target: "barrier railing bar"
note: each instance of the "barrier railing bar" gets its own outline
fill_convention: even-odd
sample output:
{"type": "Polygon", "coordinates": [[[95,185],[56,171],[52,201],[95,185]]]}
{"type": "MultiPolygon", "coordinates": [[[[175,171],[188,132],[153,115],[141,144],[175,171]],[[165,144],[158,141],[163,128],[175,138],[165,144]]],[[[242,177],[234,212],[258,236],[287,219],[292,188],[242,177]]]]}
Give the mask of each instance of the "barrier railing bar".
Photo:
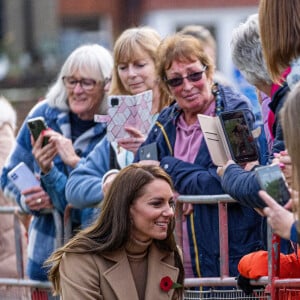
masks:
{"type": "Polygon", "coordinates": [[[177,199],[180,202],[186,202],[194,204],[216,204],[220,202],[221,201],[224,203],[234,203],[239,202],[228,195],[226,194],[220,194],[218,195],[192,195],[194,196],[188,195],[179,195],[177,199]]]}
{"type": "Polygon", "coordinates": [[[50,289],[52,286],[50,282],[46,281],[39,281],[27,279],[22,279],[4,278],[0,278],[0,286],[2,285],[17,286],[30,287],[46,289],[50,289]]]}
{"type": "Polygon", "coordinates": [[[25,214],[27,214],[23,212],[25,211],[22,211],[20,207],[16,206],[1,206],[0,209],[0,214],[13,214],[17,212],[25,214]]]}
{"type": "Polygon", "coordinates": [[[72,225],[71,214],[73,207],[71,204],[68,204],[65,209],[64,216],[64,242],[67,242],[72,236],[72,225]]]}
{"type": "Polygon", "coordinates": [[[278,279],[274,280],[274,285],[277,287],[300,287],[300,278],[294,278],[290,279],[288,278],[286,279],[278,279]]]}
{"type": "MultiPolygon", "coordinates": [[[[184,281],[184,285],[185,287],[206,286],[235,286],[236,284],[236,278],[234,277],[221,278],[219,277],[207,277],[203,278],[186,278],[184,281]]],[[[250,281],[252,285],[257,286],[266,285],[268,282],[268,278],[269,277],[265,276],[257,280],[252,280],[250,281]]]]}
{"type": "Polygon", "coordinates": [[[51,212],[53,216],[55,225],[56,233],[56,248],[58,248],[62,246],[64,242],[64,238],[63,225],[62,217],[59,212],[55,209],[52,209],[51,212]]]}
{"type": "Polygon", "coordinates": [[[24,278],[24,264],[23,249],[22,236],[20,220],[16,214],[13,215],[14,225],[14,236],[15,240],[16,260],[16,264],[18,276],[18,278],[24,278]]]}
{"type": "Polygon", "coordinates": [[[218,203],[219,219],[219,234],[220,256],[220,274],[222,279],[226,278],[224,277],[229,277],[229,258],[228,260],[229,254],[228,235],[228,222],[227,207],[227,203],[220,202],[218,203]],[[224,230],[224,228],[227,228],[227,230],[224,230]]]}

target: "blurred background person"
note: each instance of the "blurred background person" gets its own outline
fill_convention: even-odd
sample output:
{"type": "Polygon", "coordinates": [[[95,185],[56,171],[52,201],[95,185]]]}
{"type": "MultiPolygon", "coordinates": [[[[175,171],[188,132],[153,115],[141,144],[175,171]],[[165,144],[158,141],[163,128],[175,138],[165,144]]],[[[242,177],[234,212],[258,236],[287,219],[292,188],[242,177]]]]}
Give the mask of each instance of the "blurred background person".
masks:
{"type": "Polygon", "coordinates": [[[299,124],[300,100],[300,82],[295,85],[283,107],[281,114],[281,120],[286,144],[291,161],[292,169],[292,177],[291,184],[292,194],[291,192],[292,202],[284,207],[281,206],[265,192],[261,190],[260,195],[266,203],[267,207],[263,209],[264,214],[267,216],[269,224],[271,225],[275,233],[284,238],[289,239],[300,244],[299,215],[300,214],[299,205],[300,169],[300,165],[298,151],[299,153],[299,141],[298,136],[300,128],[299,124]],[[285,208],[292,210],[294,212],[291,212],[285,208]]]}
{"type": "MultiPolygon", "coordinates": [[[[114,57],[114,66],[112,74],[112,78],[109,95],[133,95],[147,91],[152,90],[153,94],[151,115],[154,123],[161,109],[169,104],[170,100],[169,95],[159,87],[159,80],[156,74],[155,67],[157,49],[162,39],[154,29],[147,27],[126,29],[116,40],[113,53],[114,57]]],[[[82,164],[71,173],[66,186],[66,197],[69,203],[78,208],[89,207],[98,205],[103,198],[102,181],[103,177],[115,176],[119,169],[133,162],[134,155],[145,138],[137,129],[131,128],[126,128],[132,137],[122,139],[116,142],[110,143],[106,137],[99,143],[82,164]]],[[[94,209],[97,215],[99,209],[94,209]]],[[[92,222],[89,218],[88,222],[92,222]]]]}
{"type": "Polygon", "coordinates": [[[193,36],[198,39],[203,45],[204,50],[211,58],[215,66],[214,81],[220,83],[224,85],[231,85],[231,84],[225,76],[225,75],[220,72],[217,68],[217,44],[215,39],[209,30],[205,27],[201,25],[187,25],[180,30],[179,33],[185,34],[193,36]]]}
{"type": "MultiPolygon", "coordinates": [[[[286,5],[280,1],[277,0],[273,1],[263,0],[259,4],[259,20],[261,37],[266,65],[273,81],[279,85],[282,86],[286,85],[287,92],[292,89],[296,85],[300,78],[300,49],[299,45],[300,31],[300,21],[298,17],[300,12],[300,3],[294,0],[287,2],[286,5]]],[[[290,177],[291,161],[287,151],[281,151],[276,156],[277,163],[278,162],[285,167],[282,169],[288,183],[291,179],[290,177]]]]}
{"type": "Polygon", "coordinates": [[[81,231],[64,246],[56,251],[46,263],[52,266],[49,273],[49,279],[53,283],[54,291],[65,299],[107,299],[111,300],[120,299],[182,299],[184,274],[180,253],[175,241],[174,234],[175,221],[174,214],[175,203],[171,178],[160,168],[155,166],[141,166],[137,164],[131,164],[120,171],[102,202],[102,212],[93,225],[86,229],[81,231]],[[163,281],[167,278],[182,286],[175,289],[165,290],[163,281]]]}
{"type": "MultiPolygon", "coordinates": [[[[274,233],[287,240],[291,240],[295,243],[300,243],[299,234],[299,202],[300,170],[299,151],[300,143],[298,137],[300,133],[300,123],[299,119],[300,107],[300,82],[293,89],[285,102],[280,114],[286,144],[291,160],[292,165],[291,198],[290,202],[283,206],[278,203],[279,199],[274,199],[263,190],[258,193],[267,205],[263,210],[263,212],[272,228],[274,233]]],[[[239,271],[243,278],[238,277],[238,282],[239,286],[250,294],[255,286],[250,285],[250,279],[258,279],[259,277],[268,275],[268,251],[257,251],[247,255],[240,260],[239,267],[239,271]]],[[[293,252],[286,255],[280,252],[279,278],[299,278],[300,274],[300,260],[299,262],[300,248],[296,246],[293,252]]],[[[300,294],[295,294],[295,300],[300,294]]]]}
{"type": "MultiPolygon", "coordinates": [[[[175,101],[161,112],[156,122],[142,146],[152,143],[157,143],[158,161],[143,161],[143,163],[160,165],[171,177],[177,193],[181,195],[211,195],[224,194],[217,171],[217,166],[213,164],[196,114],[204,114],[210,116],[216,116],[222,112],[243,109],[252,109],[248,99],[229,86],[213,85],[214,63],[204,50],[200,41],[194,37],[178,33],[164,39],[160,45],[157,55],[157,69],[162,85],[175,101]]],[[[189,204],[184,207],[185,220],[182,225],[183,233],[183,246],[185,274],[186,278],[197,277],[214,277],[220,275],[220,264],[218,205],[193,205],[189,204]]],[[[228,206],[229,254],[229,268],[230,276],[235,276],[237,272],[237,264],[240,258],[245,254],[261,248],[260,231],[261,217],[252,210],[237,203],[228,206]]],[[[139,161],[139,152],[134,160],[139,161]]]]}
{"type": "MultiPolygon", "coordinates": [[[[233,30],[230,44],[231,46],[231,55],[233,63],[238,69],[246,80],[257,89],[257,93],[262,109],[262,116],[264,123],[263,129],[267,138],[268,144],[268,150],[271,151],[273,143],[272,138],[270,135],[267,123],[269,112],[268,104],[270,103],[271,92],[273,83],[268,73],[263,55],[262,46],[259,33],[258,14],[254,14],[249,16],[245,22],[241,23],[233,30]]],[[[275,132],[274,136],[276,136],[275,132]]]]}
{"type": "MultiPolygon", "coordinates": [[[[1,214],[0,231],[0,277],[9,278],[20,278],[21,274],[18,273],[17,264],[18,263],[16,254],[16,250],[14,226],[14,216],[6,214],[1,214]]],[[[7,99],[1,96],[0,101],[1,112],[0,117],[0,174],[1,172],[6,160],[15,143],[16,117],[16,113],[13,107],[7,99]]],[[[26,264],[26,248],[27,246],[26,229],[21,222],[20,224],[21,232],[20,240],[22,249],[21,257],[20,258],[22,263],[26,264]]],[[[13,204],[10,200],[6,198],[0,189],[0,206],[12,206],[13,204]]]]}
{"type": "MultiPolygon", "coordinates": [[[[105,79],[110,76],[113,63],[112,57],[108,50],[97,44],[79,46],[68,57],[62,66],[55,83],[51,86],[44,100],[35,105],[25,119],[17,136],[16,143],[4,168],[1,179],[2,188],[7,196],[13,197],[24,211],[33,215],[29,230],[29,236],[27,274],[31,280],[47,280],[47,271],[42,266],[45,260],[53,251],[56,247],[56,233],[54,220],[52,214],[43,214],[43,209],[56,209],[62,216],[67,204],[64,196],[65,186],[70,171],[76,167],[82,157],[85,157],[102,138],[106,132],[106,127],[94,122],[94,114],[101,112],[105,97],[104,86],[105,79]],[[41,186],[28,189],[21,195],[7,177],[7,173],[22,161],[37,175],[41,182],[41,186]],[[28,118],[43,117],[50,129],[42,132],[36,141],[34,141],[27,126],[28,118]],[[42,148],[43,138],[48,138],[49,142],[42,148]]],[[[76,224],[80,224],[80,220],[76,220],[76,224]]]]}
{"type": "Polygon", "coordinates": [[[299,80],[300,74],[300,43],[299,39],[300,31],[300,21],[298,17],[300,12],[300,3],[296,0],[292,0],[285,3],[279,0],[261,0],[259,4],[259,17],[260,31],[266,65],[273,82],[278,83],[282,82],[282,74],[288,67],[292,67],[290,73],[287,77],[287,82],[291,90],[299,80]]]}
{"type": "MultiPolygon", "coordinates": [[[[283,134],[279,116],[280,111],[287,97],[288,87],[285,83],[281,86],[275,85],[272,81],[268,72],[264,58],[261,40],[259,32],[259,24],[257,15],[251,15],[246,21],[238,26],[233,32],[231,41],[232,57],[233,61],[247,80],[259,90],[271,97],[271,101],[269,105],[270,109],[267,113],[269,119],[270,111],[273,115],[273,123],[271,127],[271,153],[265,152],[265,163],[272,163],[274,157],[278,153],[285,150],[283,134]]],[[[261,199],[258,194],[260,187],[255,174],[252,169],[254,165],[243,168],[231,160],[223,168],[222,172],[218,173],[222,175],[222,186],[224,191],[243,204],[255,208],[262,208],[266,205],[261,199]]],[[[290,251],[289,246],[288,249],[282,247],[282,251],[285,253],[290,251]]],[[[265,130],[270,130],[270,126],[265,130]]]]}

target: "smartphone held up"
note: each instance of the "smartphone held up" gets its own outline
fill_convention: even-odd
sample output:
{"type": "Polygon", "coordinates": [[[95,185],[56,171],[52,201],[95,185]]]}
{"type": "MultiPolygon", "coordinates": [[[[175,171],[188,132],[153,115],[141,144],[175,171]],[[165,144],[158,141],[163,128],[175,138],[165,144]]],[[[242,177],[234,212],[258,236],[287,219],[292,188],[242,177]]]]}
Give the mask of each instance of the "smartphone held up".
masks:
{"type": "MultiPolygon", "coordinates": [[[[27,121],[27,125],[32,135],[34,140],[36,141],[43,130],[46,130],[48,127],[43,117],[37,117],[35,118],[30,119],[27,121]]],[[[49,142],[49,138],[45,137],[43,139],[42,147],[44,147],[49,142]]]]}
{"type": "Polygon", "coordinates": [[[231,112],[224,112],[220,114],[220,119],[228,145],[230,145],[229,149],[231,153],[232,159],[238,163],[244,163],[253,161],[258,160],[259,156],[255,140],[253,136],[244,111],[233,111],[231,112]]]}
{"type": "Polygon", "coordinates": [[[264,190],[276,201],[283,206],[288,202],[291,197],[283,174],[279,166],[277,165],[268,165],[270,166],[265,166],[255,169],[256,176],[261,187],[264,190]]]}

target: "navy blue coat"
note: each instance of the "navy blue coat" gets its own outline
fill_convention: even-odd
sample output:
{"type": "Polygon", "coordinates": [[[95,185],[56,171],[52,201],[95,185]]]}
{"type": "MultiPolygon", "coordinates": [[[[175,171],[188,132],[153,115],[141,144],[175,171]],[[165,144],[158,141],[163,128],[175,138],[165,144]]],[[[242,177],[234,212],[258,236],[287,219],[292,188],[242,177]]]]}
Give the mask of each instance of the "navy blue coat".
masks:
{"type": "MultiPolygon", "coordinates": [[[[160,165],[172,178],[176,191],[182,195],[209,195],[224,194],[219,177],[216,172],[217,168],[212,161],[205,140],[203,139],[194,163],[185,162],[174,157],[173,153],[176,136],[176,122],[182,111],[175,102],[160,113],[156,123],[150,132],[144,144],[157,143],[158,151],[158,158],[160,165]]],[[[220,265],[219,232],[218,209],[217,205],[202,205],[198,204],[194,206],[194,213],[188,217],[188,228],[193,269],[196,277],[212,277],[220,275],[219,271],[220,265]]],[[[228,205],[229,255],[229,260],[230,276],[237,276],[237,265],[241,257],[248,253],[262,248],[262,244],[260,240],[260,236],[261,217],[252,209],[236,203],[228,205]]],[[[249,100],[244,96],[231,88],[220,85],[219,87],[225,112],[237,109],[251,109],[249,100]]],[[[139,155],[137,154],[135,161],[139,161],[139,155]]]]}

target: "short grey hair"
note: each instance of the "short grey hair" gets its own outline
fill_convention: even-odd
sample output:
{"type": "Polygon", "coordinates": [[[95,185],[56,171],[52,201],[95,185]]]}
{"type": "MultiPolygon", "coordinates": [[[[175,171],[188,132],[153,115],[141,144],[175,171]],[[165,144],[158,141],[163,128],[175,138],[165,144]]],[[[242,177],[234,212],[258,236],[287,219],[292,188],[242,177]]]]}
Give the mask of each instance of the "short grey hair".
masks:
{"type": "Polygon", "coordinates": [[[111,53],[105,48],[97,44],[87,44],[79,47],[74,50],[67,58],[62,66],[60,71],[54,84],[50,88],[46,96],[46,100],[47,100],[50,106],[55,107],[62,110],[69,110],[67,100],[67,91],[63,83],[62,77],[67,76],[72,76],[75,72],[79,71],[83,76],[99,81],[103,82],[105,78],[110,78],[113,66],[113,59],[111,53]]]}
{"type": "Polygon", "coordinates": [[[262,84],[266,84],[271,85],[272,81],[268,73],[263,55],[262,46],[259,33],[259,27],[258,14],[253,14],[248,17],[246,21],[233,30],[232,34],[231,43],[231,52],[232,60],[234,64],[249,83],[253,85],[262,84]]]}

